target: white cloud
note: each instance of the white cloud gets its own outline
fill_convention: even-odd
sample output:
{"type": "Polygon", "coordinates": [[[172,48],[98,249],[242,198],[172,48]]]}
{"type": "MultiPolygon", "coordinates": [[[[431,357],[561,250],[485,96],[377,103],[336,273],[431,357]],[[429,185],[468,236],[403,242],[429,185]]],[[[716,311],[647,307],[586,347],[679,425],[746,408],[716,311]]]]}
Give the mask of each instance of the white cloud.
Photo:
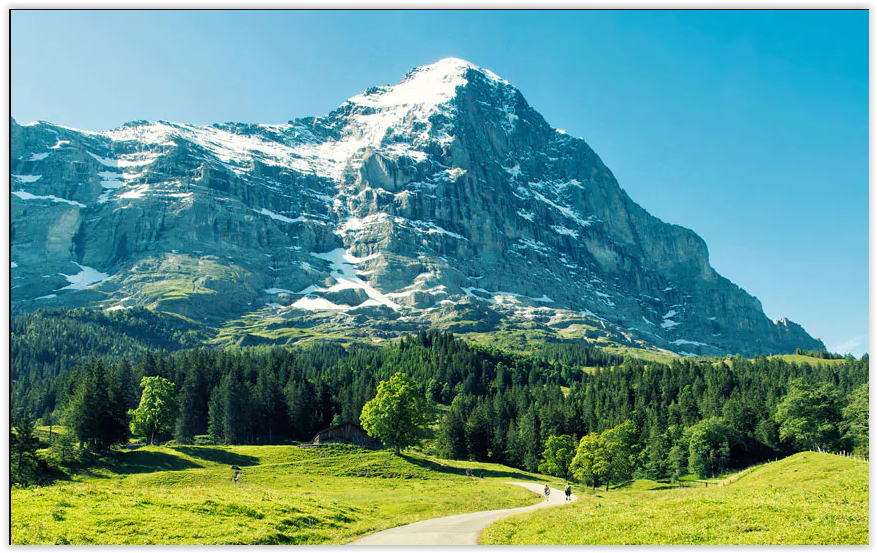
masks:
{"type": "Polygon", "coordinates": [[[850,353],[856,355],[860,355],[868,350],[868,341],[869,335],[867,334],[856,336],[846,341],[836,345],[830,348],[831,351],[843,354],[850,353]]]}

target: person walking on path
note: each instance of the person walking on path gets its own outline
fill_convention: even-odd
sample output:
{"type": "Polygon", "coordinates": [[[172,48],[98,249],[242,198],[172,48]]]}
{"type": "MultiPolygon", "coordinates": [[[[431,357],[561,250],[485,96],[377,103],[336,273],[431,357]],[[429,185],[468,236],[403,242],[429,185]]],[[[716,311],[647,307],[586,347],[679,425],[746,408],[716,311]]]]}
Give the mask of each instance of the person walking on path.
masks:
{"type": "Polygon", "coordinates": [[[550,492],[551,491],[549,486],[547,483],[544,488],[544,493],[547,501],[549,500],[550,492]]]}
{"type": "Polygon", "coordinates": [[[567,483],[564,491],[566,497],[566,501],[570,501],[571,499],[571,494],[572,492],[571,487],[569,483],[567,483]]]}

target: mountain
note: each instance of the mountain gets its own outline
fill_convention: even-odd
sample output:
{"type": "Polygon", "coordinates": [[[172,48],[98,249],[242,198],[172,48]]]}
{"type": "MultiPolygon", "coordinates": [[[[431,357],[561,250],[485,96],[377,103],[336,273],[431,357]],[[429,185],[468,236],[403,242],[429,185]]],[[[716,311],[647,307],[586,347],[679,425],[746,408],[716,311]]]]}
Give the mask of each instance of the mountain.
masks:
{"type": "Polygon", "coordinates": [[[142,306],[221,329],[218,334],[259,341],[287,329],[316,329],[382,339],[430,325],[462,332],[537,329],[571,337],[669,349],[683,354],[774,353],[825,347],[792,321],[767,319],[760,302],[711,268],[705,242],[691,230],[662,222],[634,202],[586,142],[550,126],[514,86],[491,72],[459,59],[450,58],[411,70],[398,85],[369,88],[325,116],[299,119],[278,125],[232,123],[203,126],[178,123],[136,121],[107,132],[88,132],[43,122],[11,126],[11,206],[12,314],[44,307],[83,306],[111,310],[142,306]]]}

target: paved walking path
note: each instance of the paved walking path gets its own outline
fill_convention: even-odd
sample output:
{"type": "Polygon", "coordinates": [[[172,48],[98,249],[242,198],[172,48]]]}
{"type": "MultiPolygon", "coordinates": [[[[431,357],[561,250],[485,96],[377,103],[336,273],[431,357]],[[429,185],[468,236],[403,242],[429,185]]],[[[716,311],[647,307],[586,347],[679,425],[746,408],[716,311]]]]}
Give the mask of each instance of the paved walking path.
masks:
{"type": "MultiPolygon", "coordinates": [[[[515,514],[543,508],[563,505],[567,502],[562,491],[552,488],[548,501],[543,500],[534,505],[516,508],[476,512],[427,520],[393,528],[369,535],[349,543],[348,545],[477,545],[480,535],[488,525],[502,518],[515,514]]],[[[543,496],[544,484],[532,483],[508,482],[531,490],[543,496]]],[[[571,499],[574,501],[578,498],[573,494],[571,499]]]]}

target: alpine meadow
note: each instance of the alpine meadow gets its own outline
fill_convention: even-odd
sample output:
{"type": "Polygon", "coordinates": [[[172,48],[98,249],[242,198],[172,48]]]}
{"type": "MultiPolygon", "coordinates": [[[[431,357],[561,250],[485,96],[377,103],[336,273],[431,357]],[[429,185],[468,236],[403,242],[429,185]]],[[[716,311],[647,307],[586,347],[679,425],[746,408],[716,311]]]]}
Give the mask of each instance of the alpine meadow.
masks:
{"type": "MultiPolygon", "coordinates": [[[[455,56],[411,68],[396,84],[369,87],[324,115],[300,117],[281,124],[133,121],[104,132],[47,122],[24,123],[10,116],[10,545],[348,544],[352,545],[869,544],[869,355],[835,347],[786,317],[770,318],[760,300],[715,270],[705,240],[688,228],[663,221],[634,201],[586,140],[550,125],[514,84],[492,71],[455,56]]],[[[376,12],[247,12],[201,12],[141,11],[142,20],[184,25],[203,42],[211,25],[240,25],[231,42],[255,53],[282,21],[309,35],[304,21],[330,21],[357,37],[376,12]]],[[[128,16],[123,12],[12,11],[13,113],[29,104],[15,86],[25,62],[57,66],[21,34],[35,24],[79,21],[89,36],[70,50],[111,43],[89,29],[128,16]]],[[[676,13],[569,12],[571,19],[619,17],[618,33],[635,33],[638,18],[689,16],[676,13]]],[[[191,84],[217,67],[220,54],[181,37],[196,66],[191,84]]],[[[328,84],[342,88],[361,71],[383,74],[392,61],[370,53],[371,61],[347,76],[322,68],[328,84]]],[[[744,209],[728,205],[726,229],[740,251],[752,246],[734,229],[748,224],[744,209]]],[[[130,46],[151,62],[139,70],[173,79],[177,60],[153,67],[157,54],[137,46],[134,26],[130,46]]],[[[436,19],[513,18],[519,14],[436,11],[436,19]]],[[[571,73],[602,70],[598,61],[564,57],[571,73]]],[[[216,82],[215,98],[235,105],[237,85],[216,82]]],[[[548,12],[531,12],[534,28],[547,37],[548,12]]],[[[828,258],[794,259],[802,275],[828,258]]],[[[179,91],[179,103],[201,122],[204,114],[179,91]]],[[[438,24],[410,47],[419,53],[442,26],[438,24]]],[[[808,310],[774,297],[768,306],[786,305],[794,318],[808,310]]],[[[107,61],[107,83],[127,75],[107,61]]],[[[412,23],[425,13],[397,11],[391,15],[412,23]]],[[[265,105],[278,93],[265,73],[265,105]]],[[[275,48],[264,64],[279,64],[285,49],[275,48]]],[[[654,72],[629,70],[645,87],[654,72]]],[[[561,89],[551,117],[564,115],[561,89]]],[[[829,302],[814,293],[798,302],[829,302]]],[[[694,131],[682,123],[668,135],[694,131]]],[[[333,46],[312,59],[329,60],[333,46]]],[[[832,223],[818,217],[815,232],[832,223]]]]}

